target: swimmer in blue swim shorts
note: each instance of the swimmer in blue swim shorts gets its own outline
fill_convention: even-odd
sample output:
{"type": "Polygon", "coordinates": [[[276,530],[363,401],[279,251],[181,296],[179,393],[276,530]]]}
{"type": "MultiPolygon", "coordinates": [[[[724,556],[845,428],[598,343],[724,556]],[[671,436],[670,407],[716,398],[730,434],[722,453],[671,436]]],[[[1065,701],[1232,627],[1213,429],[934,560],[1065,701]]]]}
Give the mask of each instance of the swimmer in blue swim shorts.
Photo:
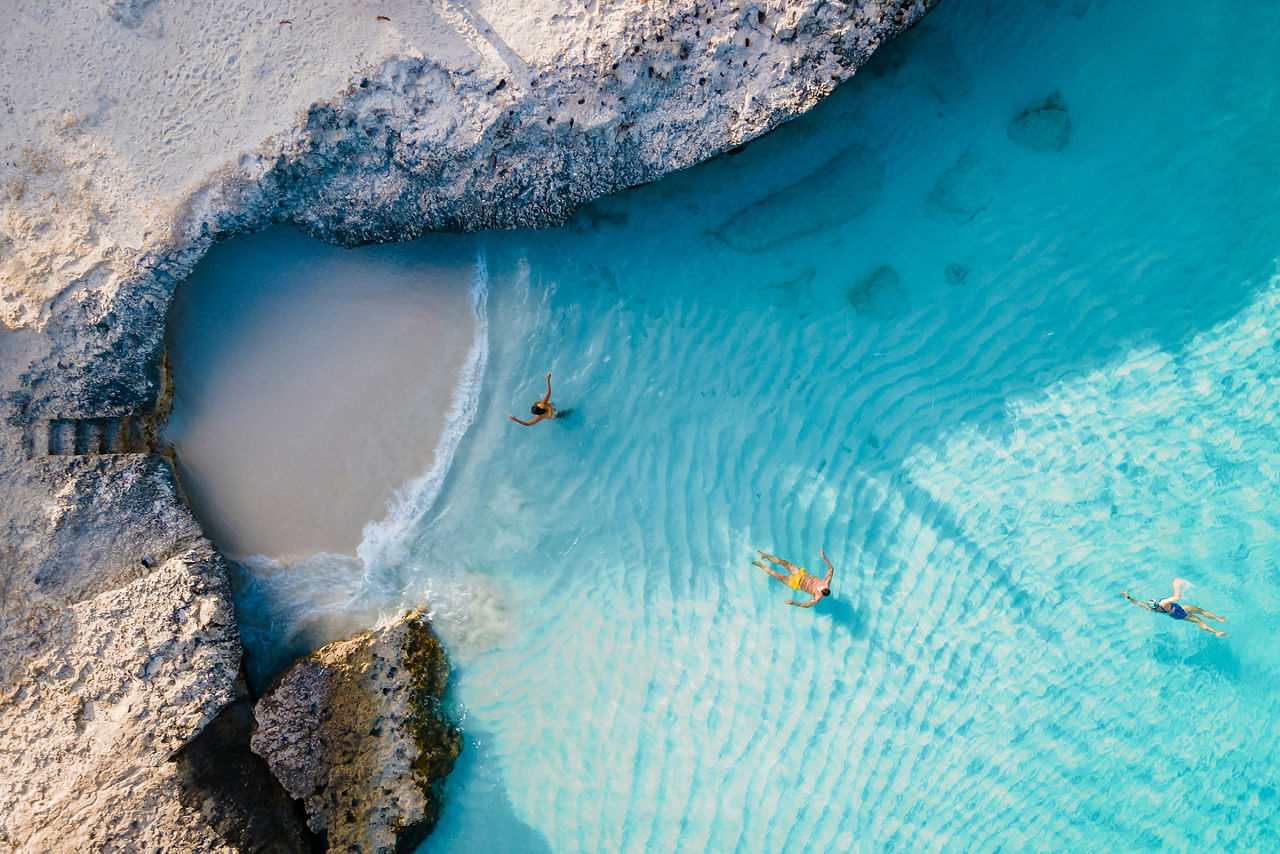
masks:
{"type": "Polygon", "coordinates": [[[1121,593],[1128,600],[1148,610],[1166,614],[1176,620],[1185,620],[1193,623],[1219,637],[1225,636],[1226,632],[1212,628],[1205,623],[1200,615],[1225,623],[1225,619],[1197,606],[1179,604],[1183,590],[1188,583],[1185,579],[1175,578],[1173,582],[1173,595],[1160,600],[1149,600],[1145,603],[1132,598],[1126,590],[1121,593]]]}

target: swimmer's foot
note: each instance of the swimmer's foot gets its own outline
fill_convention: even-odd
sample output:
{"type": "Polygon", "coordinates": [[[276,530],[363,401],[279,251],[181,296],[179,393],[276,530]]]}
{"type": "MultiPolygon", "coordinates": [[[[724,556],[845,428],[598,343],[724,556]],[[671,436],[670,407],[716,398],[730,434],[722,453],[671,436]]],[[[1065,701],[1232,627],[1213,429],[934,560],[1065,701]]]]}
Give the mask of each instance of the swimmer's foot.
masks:
{"type": "Polygon", "coordinates": [[[1210,630],[1218,637],[1223,637],[1227,635],[1227,632],[1219,630],[1210,630]]]}

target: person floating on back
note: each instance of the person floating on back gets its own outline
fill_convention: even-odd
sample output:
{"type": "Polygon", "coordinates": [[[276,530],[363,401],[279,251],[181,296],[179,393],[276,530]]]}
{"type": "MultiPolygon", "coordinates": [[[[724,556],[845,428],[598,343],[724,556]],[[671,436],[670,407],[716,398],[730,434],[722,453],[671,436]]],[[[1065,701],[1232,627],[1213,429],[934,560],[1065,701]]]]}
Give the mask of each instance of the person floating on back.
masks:
{"type": "Polygon", "coordinates": [[[547,373],[546,377],[547,383],[547,391],[543,398],[531,406],[531,412],[535,417],[528,421],[521,420],[514,415],[509,415],[510,419],[524,426],[531,426],[545,419],[556,419],[566,413],[558,413],[550,400],[551,392],[551,373],[547,373]]]}
{"type": "Polygon", "coordinates": [[[1127,591],[1122,591],[1122,595],[1131,602],[1151,611],[1167,614],[1173,619],[1189,621],[1219,637],[1226,636],[1226,632],[1212,628],[1206,624],[1200,615],[1225,623],[1225,618],[1219,617],[1204,609],[1193,605],[1178,604],[1184,588],[1188,583],[1185,579],[1175,578],[1173,582],[1173,595],[1160,600],[1149,600],[1145,603],[1132,598],[1127,591]]]}
{"type": "Polygon", "coordinates": [[[806,592],[813,596],[812,600],[804,603],[788,600],[787,604],[808,609],[827,596],[831,595],[830,585],[834,574],[834,568],[822,549],[821,555],[829,570],[824,579],[808,573],[803,567],[799,567],[787,561],[760,551],[759,555],[766,560],[785,567],[791,575],[784,575],[767,566],[760,561],[753,561],[752,564],[759,567],[794,590],[806,592]]]}

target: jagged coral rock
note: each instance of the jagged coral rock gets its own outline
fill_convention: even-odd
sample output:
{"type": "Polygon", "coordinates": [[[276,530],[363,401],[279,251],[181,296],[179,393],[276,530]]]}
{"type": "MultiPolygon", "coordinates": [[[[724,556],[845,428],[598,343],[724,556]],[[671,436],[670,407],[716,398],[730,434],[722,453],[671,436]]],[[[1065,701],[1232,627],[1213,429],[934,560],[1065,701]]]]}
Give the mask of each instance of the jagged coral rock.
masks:
{"type": "Polygon", "coordinates": [[[426,617],[415,611],[387,626],[329,645],[297,662],[277,677],[256,708],[258,727],[252,739],[253,750],[264,757],[291,795],[304,801],[312,831],[325,834],[331,851],[393,852],[424,838],[439,816],[443,780],[463,746],[458,730],[445,718],[439,702],[447,686],[448,664],[426,617]]]}

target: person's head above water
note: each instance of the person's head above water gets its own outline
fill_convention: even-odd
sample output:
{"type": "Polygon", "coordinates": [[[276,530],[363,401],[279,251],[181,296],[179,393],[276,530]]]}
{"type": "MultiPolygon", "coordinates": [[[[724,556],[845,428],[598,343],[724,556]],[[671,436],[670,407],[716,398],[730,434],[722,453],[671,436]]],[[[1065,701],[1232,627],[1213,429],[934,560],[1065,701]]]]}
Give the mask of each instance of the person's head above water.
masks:
{"type": "Polygon", "coordinates": [[[537,415],[543,415],[549,411],[546,405],[540,402],[535,402],[531,407],[532,414],[537,415]]]}
{"type": "Polygon", "coordinates": [[[822,588],[821,593],[824,597],[826,596],[830,596],[831,592],[830,588],[822,588]]]}

